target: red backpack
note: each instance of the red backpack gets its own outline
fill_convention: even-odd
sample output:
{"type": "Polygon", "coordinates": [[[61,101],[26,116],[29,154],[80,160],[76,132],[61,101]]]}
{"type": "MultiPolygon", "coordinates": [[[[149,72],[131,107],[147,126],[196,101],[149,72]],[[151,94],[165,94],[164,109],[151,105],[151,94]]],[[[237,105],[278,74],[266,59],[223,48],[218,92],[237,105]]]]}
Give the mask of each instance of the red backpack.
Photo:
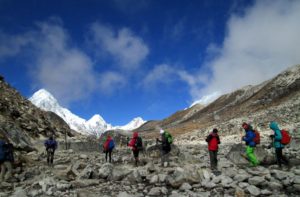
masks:
{"type": "Polygon", "coordinates": [[[260,144],[260,133],[256,130],[252,131],[254,132],[255,136],[253,139],[253,140],[255,143],[256,144],[260,144]]]}
{"type": "Polygon", "coordinates": [[[290,137],[289,132],[283,129],[284,130],[281,130],[282,139],[281,140],[281,144],[285,145],[289,144],[291,140],[291,135],[290,137]]]}

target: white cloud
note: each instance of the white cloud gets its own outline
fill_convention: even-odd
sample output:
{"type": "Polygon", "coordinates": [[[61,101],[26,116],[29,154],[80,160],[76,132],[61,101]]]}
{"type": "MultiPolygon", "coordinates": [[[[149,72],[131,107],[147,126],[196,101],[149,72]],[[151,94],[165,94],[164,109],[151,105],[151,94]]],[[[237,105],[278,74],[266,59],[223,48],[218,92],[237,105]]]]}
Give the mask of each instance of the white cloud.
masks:
{"type": "Polygon", "coordinates": [[[107,26],[102,25],[98,23],[94,23],[91,27],[92,42],[94,42],[98,48],[99,51],[104,51],[111,55],[117,62],[122,68],[131,70],[139,67],[141,62],[148,56],[149,50],[147,46],[141,38],[133,34],[131,30],[127,28],[123,28],[116,32],[111,28],[107,26]]]}
{"type": "Polygon", "coordinates": [[[215,92],[225,93],[236,89],[246,85],[259,83],[272,77],[288,67],[296,64],[300,62],[300,25],[299,21],[300,17],[300,1],[290,1],[278,0],[272,1],[269,0],[265,1],[257,1],[255,5],[247,9],[243,16],[233,14],[227,24],[228,32],[221,47],[217,49],[214,48],[213,52],[218,52],[217,56],[205,65],[212,71],[212,77],[204,84],[206,88],[201,88],[193,92],[192,97],[196,100],[200,98],[204,95],[209,95],[215,92]]]}
{"type": "Polygon", "coordinates": [[[100,76],[101,79],[99,83],[100,83],[100,88],[103,94],[109,95],[113,93],[115,91],[125,86],[127,82],[126,78],[122,75],[118,73],[110,71],[103,73],[100,76]]]}
{"type": "Polygon", "coordinates": [[[177,74],[176,70],[171,66],[167,64],[161,64],[154,66],[154,67],[146,76],[142,82],[144,87],[147,88],[147,89],[156,87],[156,85],[161,84],[170,84],[176,77],[175,75],[177,74]]]}
{"type": "Polygon", "coordinates": [[[47,22],[37,24],[37,28],[29,32],[19,35],[10,35],[10,36],[3,34],[0,47],[4,52],[1,51],[1,55],[4,57],[14,56],[24,52],[30,54],[32,61],[29,66],[31,78],[37,87],[42,87],[54,93],[57,98],[65,104],[78,100],[83,99],[91,94],[96,89],[96,80],[91,59],[83,52],[70,44],[70,37],[64,28],[63,28],[60,20],[56,18],[52,18],[47,22]],[[2,40],[4,37],[8,37],[11,39],[2,40]],[[5,46],[13,46],[10,48],[5,46]],[[26,48],[26,51],[21,49],[26,48]]]}

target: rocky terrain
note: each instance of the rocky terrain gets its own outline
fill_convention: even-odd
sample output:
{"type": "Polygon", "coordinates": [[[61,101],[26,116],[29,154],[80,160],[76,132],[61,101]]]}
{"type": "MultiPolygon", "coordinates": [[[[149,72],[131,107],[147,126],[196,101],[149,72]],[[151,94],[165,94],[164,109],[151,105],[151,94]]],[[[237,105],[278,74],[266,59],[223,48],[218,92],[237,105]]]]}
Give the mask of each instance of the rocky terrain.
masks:
{"type": "Polygon", "coordinates": [[[106,163],[103,155],[97,148],[93,150],[79,149],[75,151],[71,149],[65,150],[62,147],[56,152],[54,166],[47,166],[44,151],[39,151],[22,154],[22,160],[27,162],[23,168],[18,167],[14,171],[14,178],[10,182],[1,183],[0,196],[98,196],[139,197],[146,196],[167,196],[176,197],[189,196],[193,197],[214,196],[300,196],[300,164],[299,139],[295,139],[285,151],[292,164],[289,168],[278,169],[271,149],[266,149],[264,145],[257,147],[257,154],[263,165],[256,167],[248,167],[246,160],[240,156],[244,149],[243,145],[230,143],[227,139],[223,137],[219,153],[219,173],[213,173],[209,168],[208,154],[206,145],[199,143],[182,144],[175,142],[171,153],[170,162],[160,166],[158,146],[153,143],[148,144],[145,152],[141,153],[139,166],[135,168],[130,149],[119,146],[113,153],[113,163],[106,163]]]}
{"type": "Polygon", "coordinates": [[[107,132],[103,135],[111,134],[116,142],[116,148],[113,153],[113,163],[107,163],[97,141],[92,137],[79,135],[72,131],[64,121],[54,113],[41,110],[33,105],[8,84],[0,77],[0,133],[14,144],[16,164],[13,171],[13,177],[6,182],[0,182],[0,196],[70,196],[74,197],[97,196],[131,197],[148,196],[192,197],[213,196],[300,196],[300,72],[300,65],[289,69],[276,77],[257,86],[250,86],[222,96],[214,102],[207,106],[197,105],[185,110],[180,111],[161,121],[149,121],[138,129],[144,140],[145,151],[141,153],[139,166],[135,167],[130,149],[126,146],[127,138],[131,133],[116,130],[107,132]],[[272,132],[267,128],[270,120],[277,120],[281,128],[287,128],[293,137],[292,142],[284,149],[284,153],[290,160],[290,166],[284,166],[281,170],[277,167],[274,155],[274,149],[267,148],[270,143],[268,136],[272,132]],[[262,141],[255,151],[262,165],[255,167],[249,167],[247,160],[243,157],[245,148],[239,139],[242,132],[240,126],[243,121],[251,122],[261,133],[262,141]],[[206,142],[203,138],[215,127],[219,128],[221,138],[218,171],[213,173],[209,167],[209,160],[206,142]],[[160,166],[159,147],[155,142],[155,138],[159,136],[159,127],[167,129],[175,136],[170,158],[170,162],[160,166]],[[43,146],[43,142],[49,133],[54,134],[59,143],[59,147],[56,152],[53,166],[47,166],[46,161],[46,154],[43,146]]]}

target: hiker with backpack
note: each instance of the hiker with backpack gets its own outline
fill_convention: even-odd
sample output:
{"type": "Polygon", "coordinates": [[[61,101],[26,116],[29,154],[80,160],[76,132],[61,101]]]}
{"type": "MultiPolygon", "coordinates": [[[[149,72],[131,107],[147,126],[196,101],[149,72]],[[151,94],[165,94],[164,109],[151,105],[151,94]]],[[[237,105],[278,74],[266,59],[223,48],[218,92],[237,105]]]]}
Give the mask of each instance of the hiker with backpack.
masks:
{"type": "Polygon", "coordinates": [[[160,129],[161,140],[157,138],[156,141],[161,143],[161,166],[163,167],[165,162],[169,163],[169,154],[171,150],[171,145],[173,141],[172,135],[168,132],[163,130],[164,129],[160,129]]]}
{"type": "Polygon", "coordinates": [[[282,166],[282,164],[289,165],[289,162],[285,156],[283,156],[282,151],[286,144],[288,144],[290,141],[290,137],[287,132],[288,131],[282,130],[280,130],[277,122],[271,121],[269,127],[274,131],[273,140],[273,145],[275,149],[276,159],[277,159],[277,163],[280,169],[282,166]]]}
{"type": "Polygon", "coordinates": [[[108,135],[106,140],[103,145],[103,150],[105,154],[105,159],[107,163],[107,157],[109,154],[109,163],[111,163],[112,159],[112,152],[115,146],[115,145],[114,141],[110,135],[108,135]]]}
{"type": "Polygon", "coordinates": [[[138,166],[139,158],[139,153],[143,148],[142,143],[142,139],[138,134],[138,132],[134,132],[133,135],[132,139],[126,144],[130,147],[132,147],[132,150],[135,161],[135,165],[138,166]]]}
{"type": "Polygon", "coordinates": [[[244,122],[242,125],[242,126],[246,133],[246,135],[242,137],[242,141],[245,141],[246,145],[246,150],[247,158],[249,159],[250,163],[251,166],[254,167],[258,165],[259,163],[259,161],[257,159],[255,154],[254,153],[256,145],[255,140],[255,136],[256,138],[255,132],[251,125],[244,122]]]}
{"type": "Polygon", "coordinates": [[[14,162],[13,147],[13,145],[6,140],[2,139],[0,139],[0,163],[1,167],[0,182],[9,180],[12,176],[12,166],[14,162]]]}
{"type": "Polygon", "coordinates": [[[218,150],[218,144],[220,144],[220,139],[218,133],[218,131],[215,127],[212,132],[207,136],[206,141],[208,144],[208,148],[210,160],[211,170],[217,170],[217,166],[218,162],[217,158],[218,150]]]}
{"type": "Polygon", "coordinates": [[[50,136],[48,140],[46,140],[44,144],[46,149],[47,155],[47,164],[49,165],[53,165],[53,163],[55,151],[57,148],[57,143],[55,139],[54,140],[53,136],[50,136]]]}

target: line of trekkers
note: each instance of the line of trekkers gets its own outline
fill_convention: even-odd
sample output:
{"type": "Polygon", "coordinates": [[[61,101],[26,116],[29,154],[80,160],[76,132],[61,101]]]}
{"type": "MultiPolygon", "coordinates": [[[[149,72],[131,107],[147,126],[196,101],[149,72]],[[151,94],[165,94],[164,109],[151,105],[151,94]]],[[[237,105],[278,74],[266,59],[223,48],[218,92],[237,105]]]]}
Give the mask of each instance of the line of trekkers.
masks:
{"type": "MultiPolygon", "coordinates": [[[[168,132],[163,130],[164,129],[160,129],[160,133],[161,137],[160,139],[156,138],[156,143],[160,143],[161,145],[161,166],[168,165],[169,158],[169,154],[171,150],[171,144],[173,143],[173,139],[172,135],[168,132]]],[[[128,136],[127,141],[127,146],[131,147],[135,162],[135,165],[138,166],[139,160],[139,152],[144,150],[142,139],[138,134],[138,132],[134,132],[132,137],[131,140],[128,136]]],[[[109,162],[112,162],[111,158],[113,149],[114,149],[115,145],[114,141],[110,135],[109,134],[103,144],[103,151],[105,154],[105,159],[107,163],[107,156],[109,156],[109,162]]],[[[100,141],[100,145],[101,147],[101,143],[100,141]]]]}
{"type": "MultiPolygon", "coordinates": [[[[282,168],[282,164],[289,165],[289,162],[285,156],[283,156],[282,151],[285,145],[289,144],[291,140],[291,136],[289,134],[286,130],[280,130],[277,122],[272,121],[269,125],[270,129],[272,129],[274,133],[269,137],[273,140],[269,148],[274,147],[275,149],[275,154],[279,168],[282,168]]],[[[249,124],[244,122],[241,127],[245,130],[245,135],[241,136],[241,140],[245,142],[246,146],[246,157],[249,162],[251,167],[254,167],[260,164],[255,154],[255,149],[256,145],[260,144],[260,133],[256,130],[249,124]]],[[[218,160],[217,161],[218,146],[221,142],[218,133],[218,129],[213,129],[213,131],[207,136],[206,141],[208,143],[208,147],[211,167],[212,170],[217,170],[217,166],[218,160]]]]}
{"type": "MultiPolygon", "coordinates": [[[[288,161],[282,153],[283,148],[290,142],[291,138],[287,131],[281,130],[276,122],[270,122],[269,127],[275,132],[269,137],[272,139],[272,143],[270,147],[274,147],[278,165],[281,169],[282,164],[289,165],[288,161]]],[[[13,146],[7,139],[0,135],[0,163],[1,167],[0,182],[8,180],[12,174],[12,166],[14,163],[13,146]]],[[[254,152],[256,145],[260,143],[260,135],[249,123],[243,123],[242,127],[245,131],[245,135],[240,139],[246,143],[246,154],[251,166],[256,166],[260,164],[254,152]]],[[[218,146],[221,142],[218,133],[218,129],[215,128],[206,138],[206,142],[208,143],[208,148],[211,168],[213,171],[217,171],[218,161],[217,157],[218,153],[218,146]]],[[[156,143],[160,143],[161,151],[161,167],[167,167],[169,163],[169,156],[171,149],[171,145],[173,142],[173,138],[170,133],[160,128],[160,139],[156,138],[156,143]]],[[[137,166],[139,162],[139,152],[143,150],[143,145],[142,138],[138,134],[138,132],[134,132],[131,139],[127,138],[127,146],[131,147],[135,161],[135,165],[137,166]]],[[[54,154],[57,147],[57,143],[51,135],[44,143],[47,154],[47,162],[51,167],[53,164],[54,154]]],[[[112,152],[115,147],[115,143],[112,137],[108,135],[102,146],[106,161],[112,162],[112,152]]]]}

